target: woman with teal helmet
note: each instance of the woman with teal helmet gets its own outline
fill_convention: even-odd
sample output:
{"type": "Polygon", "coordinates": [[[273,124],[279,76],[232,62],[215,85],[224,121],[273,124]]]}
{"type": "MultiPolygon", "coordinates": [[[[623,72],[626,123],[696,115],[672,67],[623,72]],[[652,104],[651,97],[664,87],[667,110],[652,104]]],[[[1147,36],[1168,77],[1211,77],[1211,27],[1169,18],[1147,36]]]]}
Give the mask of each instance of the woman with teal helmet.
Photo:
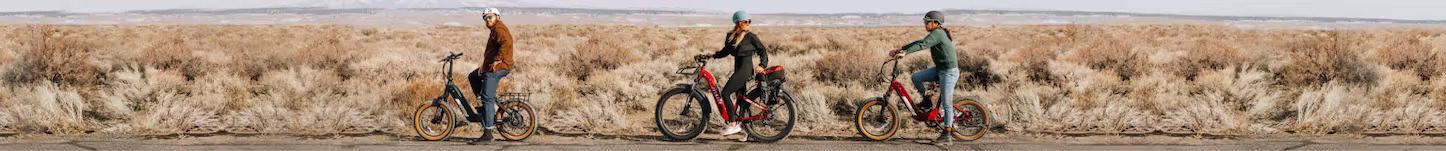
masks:
{"type": "MultiPolygon", "coordinates": [[[[751,81],[755,74],[764,70],[768,62],[768,57],[765,45],[761,42],[757,36],[749,31],[752,18],[747,12],[739,10],[732,15],[732,20],[735,25],[733,29],[727,33],[723,48],[715,53],[710,55],[703,55],[697,56],[702,59],[719,58],[730,56],[734,56],[734,72],[726,82],[721,91],[722,97],[729,113],[736,113],[738,107],[743,105],[741,99],[735,99],[733,94],[742,92],[747,89],[746,86],[747,82],[751,81]],[[759,56],[759,64],[754,65],[753,56],[759,56]]],[[[726,128],[722,131],[722,135],[729,135],[737,133],[742,130],[740,126],[736,121],[738,117],[734,116],[726,119],[727,123],[726,128]]]]}

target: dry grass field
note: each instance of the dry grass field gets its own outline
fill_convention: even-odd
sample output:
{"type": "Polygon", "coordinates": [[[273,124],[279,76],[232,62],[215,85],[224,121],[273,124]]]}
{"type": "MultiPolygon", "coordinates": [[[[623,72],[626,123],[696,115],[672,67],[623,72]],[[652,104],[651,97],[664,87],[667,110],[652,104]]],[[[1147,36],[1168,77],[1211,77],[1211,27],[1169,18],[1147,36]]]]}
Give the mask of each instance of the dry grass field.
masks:
{"type": "MultiPolygon", "coordinates": [[[[1332,30],[1248,29],[1205,25],[1043,25],[1035,26],[952,27],[965,76],[957,95],[982,97],[1000,128],[1013,132],[1064,132],[1115,133],[1152,130],[1229,135],[1293,134],[1297,135],[1387,133],[1412,134],[1446,131],[1446,30],[1401,28],[1332,30]]],[[[455,70],[459,81],[480,62],[487,31],[480,27],[384,28],[341,26],[230,26],[208,25],[156,26],[87,26],[7,25],[0,28],[0,129],[47,134],[105,133],[143,135],[174,134],[201,129],[223,129],[233,132],[312,135],[375,130],[410,136],[406,117],[421,100],[441,94],[441,66],[437,61],[449,51],[468,53],[455,70]]],[[[695,55],[715,51],[721,44],[725,28],[680,28],[590,25],[535,25],[513,27],[519,66],[504,82],[504,91],[530,91],[543,128],[558,132],[653,135],[651,111],[660,92],[685,78],[671,73],[695,55]]],[[[877,73],[887,51],[926,34],[918,27],[760,27],[755,30],[770,50],[772,63],[791,67],[789,89],[799,102],[800,118],[796,134],[853,134],[847,120],[858,101],[883,92],[877,73]]],[[[913,54],[903,62],[910,71],[929,66],[928,54],[913,54]]],[[[719,73],[729,73],[730,59],[715,60],[709,68],[719,73]]]]}

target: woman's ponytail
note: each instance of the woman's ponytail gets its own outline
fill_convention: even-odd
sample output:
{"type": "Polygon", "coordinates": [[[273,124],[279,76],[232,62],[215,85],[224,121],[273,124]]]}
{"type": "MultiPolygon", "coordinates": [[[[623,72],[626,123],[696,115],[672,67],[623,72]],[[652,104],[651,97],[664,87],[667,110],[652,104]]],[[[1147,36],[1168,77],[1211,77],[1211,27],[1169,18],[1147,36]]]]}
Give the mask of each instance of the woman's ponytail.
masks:
{"type": "Polygon", "coordinates": [[[939,28],[944,30],[946,33],[946,37],[952,41],[953,40],[952,35],[952,33],[948,28],[940,27],[939,28]]]}

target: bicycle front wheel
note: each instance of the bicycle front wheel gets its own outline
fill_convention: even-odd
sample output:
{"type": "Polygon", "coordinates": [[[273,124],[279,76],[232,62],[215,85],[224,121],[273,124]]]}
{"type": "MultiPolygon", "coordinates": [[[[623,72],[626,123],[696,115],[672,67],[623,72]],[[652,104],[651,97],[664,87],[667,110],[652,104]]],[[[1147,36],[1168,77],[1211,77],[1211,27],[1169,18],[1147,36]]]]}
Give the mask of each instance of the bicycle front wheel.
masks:
{"type": "MultiPolygon", "coordinates": [[[[786,138],[790,133],[795,124],[796,116],[794,101],[791,96],[785,92],[781,92],[777,97],[770,99],[780,99],[778,100],[764,100],[759,102],[769,102],[776,101],[779,103],[772,105],[768,105],[770,110],[768,114],[765,118],[757,120],[749,121],[742,123],[745,131],[751,139],[760,142],[775,142],[786,138]]],[[[739,106],[744,107],[742,113],[746,113],[741,116],[745,116],[764,114],[762,111],[749,111],[762,109],[755,109],[750,106],[739,106]]]]}
{"type": "Polygon", "coordinates": [[[886,99],[877,97],[866,100],[864,104],[860,105],[856,111],[855,121],[855,127],[860,135],[870,140],[880,141],[889,139],[895,134],[898,129],[900,120],[897,108],[887,104],[886,99]]]}
{"type": "Polygon", "coordinates": [[[709,119],[705,112],[707,107],[701,97],[696,95],[686,88],[675,88],[663,94],[657,104],[655,111],[655,122],[657,130],[663,134],[665,139],[677,141],[682,141],[694,139],[703,132],[709,119]]]}
{"type": "Polygon", "coordinates": [[[515,101],[508,101],[502,103],[497,112],[497,120],[498,126],[497,130],[502,138],[505,140],[512,140],[514,141],[526,139],[535,132],[536,128],[535,114],[532,108],[526,103],[515,101]]]}
{"type": "Polygon", "coordinates": [[[454,131],[457,125],[455,115],[444,104],[432,103],[432,101],[428,101],[416,109],[413,116],[413,126],[418,135],[422,140],[431,141],[443,140],[449,137],[454,131]]]}

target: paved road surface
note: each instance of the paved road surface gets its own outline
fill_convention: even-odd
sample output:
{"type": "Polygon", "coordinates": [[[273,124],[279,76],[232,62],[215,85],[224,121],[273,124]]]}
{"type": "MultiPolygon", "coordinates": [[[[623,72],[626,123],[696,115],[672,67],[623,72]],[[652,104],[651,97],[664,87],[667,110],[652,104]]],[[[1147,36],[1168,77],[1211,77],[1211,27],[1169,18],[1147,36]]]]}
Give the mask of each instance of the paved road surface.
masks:
{"type": "Polygon", "coordinates": [[[1048,137],[1000,136],[974,142],[961,142],[946,146],[938,146],[919,143],[918,139],[906,139],[878,142],[842,139],[797,137],[777,143],[770,144],[739,142],[731,139],[709,138],[686,142],[659,141],[647,138],[566,136],[537,136],[522,142],[497,142],[486,145],[467,145],[460,140],[433,142],[413,141],[393,136],[371,136],[311,138],[283,136],[217,136],[174,138],[125,138],[86,136],[13,136],[0,139],[0,150],[628,150],[632,151],[641,150],[1446,150],[1446,145],[1440,142],[1445,138],[1431,137],[1380,138],[1358,137],[1341,137],[1311,138],[1317,140],[1256,138],[1244,139],[1216,138],[1208,139],[1161,136],[1131,137],[1048,137]],[[1433,143],[1441,145],[1403,145],[1398,143],[1418,144],[1433,143]]]}

